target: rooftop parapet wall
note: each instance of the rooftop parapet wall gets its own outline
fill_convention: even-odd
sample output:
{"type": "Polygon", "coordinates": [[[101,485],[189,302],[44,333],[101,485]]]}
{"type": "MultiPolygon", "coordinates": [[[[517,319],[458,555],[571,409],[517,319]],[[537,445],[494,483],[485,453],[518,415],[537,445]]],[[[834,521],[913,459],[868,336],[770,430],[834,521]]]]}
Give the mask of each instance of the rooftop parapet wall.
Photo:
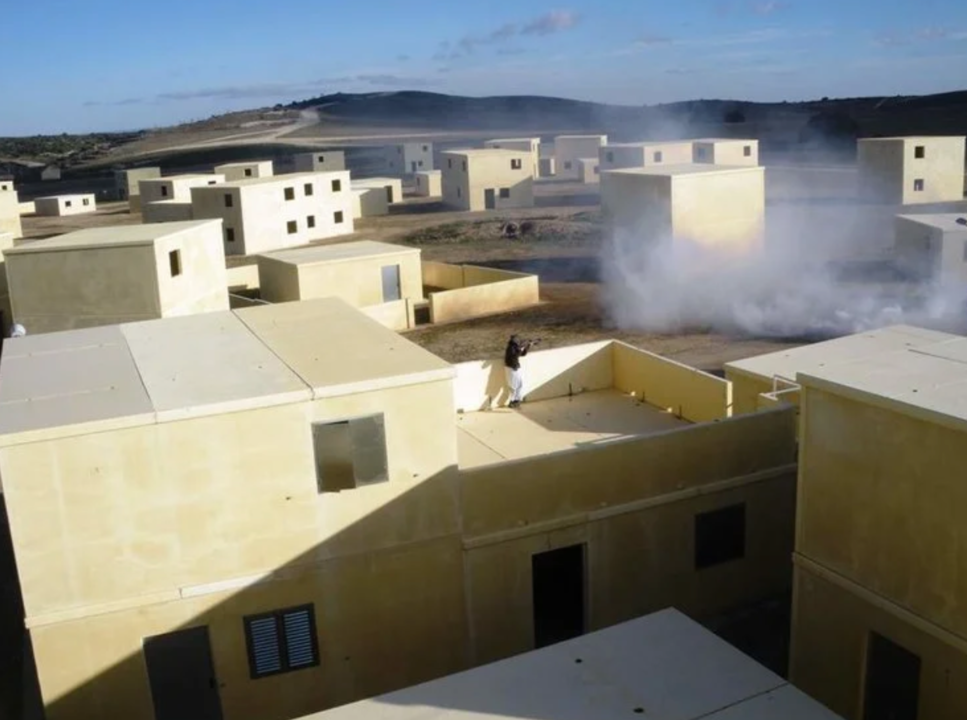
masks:
{"type": "Polygon", "coordinates": [[[444,289],[428,295],[431,323],[453,322],[483,315],[504,312],[539,303],[539,279],[537,275],[468,265],[459,266],[436,262],[430,263],[423,262],[423,277],[425,286],[444,289]]]}
{"type": "MultiPolygon", "coordinates": [[[[731,383],[685,365],[616,341],[604,341],[529,353],[523,362],[526,399],[533,401],[546,400],[583,392],[612,389],[635,394],[639,400],[670,411],[685,420],[698,423],[724,419],[731,414],[731,383]]],[[[508,399],[502,358],[456,364],[455,400],[457,412],[472,412],[505,405],[508,399]]]]}

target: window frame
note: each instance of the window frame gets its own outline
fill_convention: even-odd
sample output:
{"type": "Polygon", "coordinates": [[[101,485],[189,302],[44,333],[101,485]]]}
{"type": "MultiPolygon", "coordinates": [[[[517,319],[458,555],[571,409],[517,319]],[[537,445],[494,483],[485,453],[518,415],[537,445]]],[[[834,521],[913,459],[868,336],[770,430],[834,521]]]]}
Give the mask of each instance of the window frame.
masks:
{"type": "Polygon", "coordinates": [[[247,615],[242,617],[250,679],[255,680],[321,666],[317,628],[313,602],[277,610],[247,615]],[[286,635],[283,618],[288,614],[293,614],[304,610],[308,613],[313,660],[312,663],[295,667],[289,666],[288,657],[288,639],[286,635]],[[252,635],[252,622],[273,618],[276,624],[280,665],[280,669],[268,672],[258,673],[256,669],[254,646],[252,635]]]}

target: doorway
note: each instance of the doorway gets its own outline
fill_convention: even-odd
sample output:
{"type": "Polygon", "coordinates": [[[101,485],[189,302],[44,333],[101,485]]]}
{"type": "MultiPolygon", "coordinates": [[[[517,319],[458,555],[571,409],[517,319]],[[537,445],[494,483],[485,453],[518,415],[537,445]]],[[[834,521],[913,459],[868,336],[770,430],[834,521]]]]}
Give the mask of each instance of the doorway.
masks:
{"type": "Polygon", "coordinates": [[[387,202],[391,204],[394,202],[394,195],[392,186],[386,186],[385,191],[386,189],[387,202]]]}
{"type": "Polygon", "coordinates": [[[495,196],[496,194],[494,189],[485,189],[485,208],[489,210],[490,209],[495,209],[496,207],[495,196]]]}
{"type": "Polygon", "coordinates": [[[582,635],[585,631],[585,545],[579,544],[532,555],[533,601],[535,648],[540,648],[582,635]]]}
{"type": "Polygon", "coordinates": [[[222,714],[217,682],[213,667],[207,625],[146,638],[143,642],[143,649],[154,708],[156,720],[221,720],[222,714]]]}
{"type": "Polygon", "coordinates": [[[418,166],[416,161],[411,161],[411,172],[415,173],[417,172],[417,168],[418,166]]]}
{"type": "Polygon", "coordinates": [[[401,291],[400,270],[400,265],[389,265],[381,267],[382,292],[383,302],[390,302],[402,299],[401,291]]]}
{"type": "Polygon", "coordinates": [[[871,633],[868,643],[863,720],[917,720],[918,712],[920,671],[921,662],[919,657],[881,635],[871,633]]]}

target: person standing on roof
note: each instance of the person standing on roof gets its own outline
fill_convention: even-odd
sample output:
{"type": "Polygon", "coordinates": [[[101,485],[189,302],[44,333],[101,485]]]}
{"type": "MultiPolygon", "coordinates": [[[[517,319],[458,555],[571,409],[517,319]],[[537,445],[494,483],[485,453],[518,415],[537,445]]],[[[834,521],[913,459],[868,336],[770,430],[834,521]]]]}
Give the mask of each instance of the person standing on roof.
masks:
{"type": "Polygon", "coordinates": [[[506,346],[504,359],[505,371],[510,392],[510,398],[509,407],[514,408],[519,407],[523,398],[523,377],[520,359],[527,355],[529,349],[533,343],[529,341],[521,341],[518,335],[514,334],[510,338],[506,346]]]}

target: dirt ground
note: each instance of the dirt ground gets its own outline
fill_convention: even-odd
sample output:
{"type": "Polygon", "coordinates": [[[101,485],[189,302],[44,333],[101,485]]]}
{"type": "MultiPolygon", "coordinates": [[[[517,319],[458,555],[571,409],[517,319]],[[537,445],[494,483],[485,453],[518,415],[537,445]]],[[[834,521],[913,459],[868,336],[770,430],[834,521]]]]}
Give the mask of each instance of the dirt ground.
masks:
{"type": "MultiPolygon", "coordinates": [[[[492,211],[473,213],[447,211],[436,202],[410,197],[387,216],[357,220],[355,234],[319,242],[328,244],[367,239],[399,243],[421,248],[424,259],[455,263],[468,263],[536,273],[541,277],[541,304],[525,309],[454,324],[423,327],[406,333],[408,338],[449,361],[458,362],[498,355],[511,333],[542,339],[544,348],[615,338],[707,371],[719,371],[723,363],[792,346],[787,342],[745,337],[734,337],[702,331],[666,335],[619,330],[610,326],[599,297],[597,262],[602,230],[599,220],[597,192],[592,186],[555,182],[538,184],[537,207],[509,212],[492,211]],[[532,232],[516,240],[502,238],[500,228],[507,221],[531,221],[532,232]]],[[[126,203],[103,203],[94,214],[54,218],[25,216],[23,220],[25,238],[36,239],[90,227],[140,223],[140,216],[128,213],[126,203]]],[[[228,265],[251,264],[256,258],[229,258],[228,265]]]]}

